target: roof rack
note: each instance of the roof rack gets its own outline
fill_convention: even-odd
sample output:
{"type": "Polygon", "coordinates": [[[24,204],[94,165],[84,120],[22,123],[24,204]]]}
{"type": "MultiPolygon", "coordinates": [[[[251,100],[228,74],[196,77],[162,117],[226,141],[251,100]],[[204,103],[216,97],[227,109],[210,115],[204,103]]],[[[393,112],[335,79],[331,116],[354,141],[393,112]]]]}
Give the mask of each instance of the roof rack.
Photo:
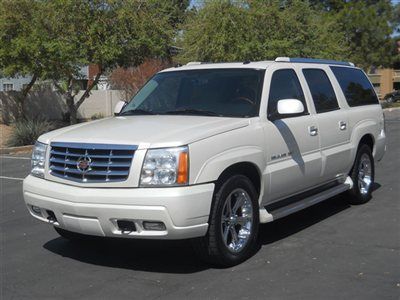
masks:
{"type": "Polygon", "coordinates": [[[211,64],[222,64],[237,63],[250,64],[251,62],[250,60],[246,60],[246,61],[227,62],[209,62],[193,61],[189,62],[185,65],[194,65],[211,64]]]}
{"type": "Polygon", "coordinates": [[[299,58],[281,57],[277,57],[275,60],[275,62],[283,62],[302,63],[311,63],[324,64],[335,65],[350,66],[354,67],[354,64],[350,62],[339,61],[333,60],[318,59],[308,58],[299,58]]]}

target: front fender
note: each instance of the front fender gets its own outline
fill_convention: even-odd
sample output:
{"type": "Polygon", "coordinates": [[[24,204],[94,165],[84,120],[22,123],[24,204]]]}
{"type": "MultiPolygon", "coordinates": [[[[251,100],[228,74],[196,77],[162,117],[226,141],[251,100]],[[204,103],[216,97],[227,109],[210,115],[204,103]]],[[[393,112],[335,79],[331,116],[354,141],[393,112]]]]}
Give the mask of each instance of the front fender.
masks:
{"type": "Polygon", "coordinates": [[[195,178],[195,183],[209,182],[217,180],[224,170],[233,165],[237,163],[248,162],[254,164],[262,175],[261,170],[265,169],[264,160],[264,154],[261,148],[254,146],[244,146],[236,148],[227,150],[219,153],[210,158],[203,164],[195,178]]]}

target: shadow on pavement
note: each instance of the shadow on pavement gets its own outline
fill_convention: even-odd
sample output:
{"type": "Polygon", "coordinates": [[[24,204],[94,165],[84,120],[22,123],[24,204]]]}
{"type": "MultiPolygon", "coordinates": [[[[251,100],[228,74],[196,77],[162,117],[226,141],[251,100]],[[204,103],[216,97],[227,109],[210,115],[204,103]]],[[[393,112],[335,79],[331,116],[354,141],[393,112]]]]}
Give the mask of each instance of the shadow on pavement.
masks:
{"type": "MultiPolygon", "coordinates": [[[[184,274],[196,273],[210,268],[211,266],[201,262],[194,253],[188,240],[175,241],[139,240],[122,239],[100,238],[90,238],[86,241],[80,243],[72,242],[60,237],[49,241],[43,245],[44,248],[56,254],[86,263],[109,267],[154,272],[184,274]]],[[[259,235],[259,240],[261,245],[267,245],[278,241],[303,230],[350,207],[346,200],[347,195],[343,194],[327,200],[304,210],[271,223],[261,225],[259,235]]],[[[374,190],[378,189],[380,185],[375,183],[374,190]]]]}
{"type": "Polygon", "coordinates": [[[188,240],[175,241],[161,240],[141,240],[102,238],[91,238],[87,241],[79,242],[72,242],[60,237],[46,243],[43,247],[51,252],[83,262],[91,264],[117,268],[154,272],[184,274],[195,273],[209,268],[209,266],[198,260],[194,253],[188,240]]]}
{"type": "MultiPolygon", "coordinates": [[[[349,197],[346,193],[343,193],[313,206],[273,222],[261,225],[259,232],[259,240],[261,245],[265,245],[273,243],[303,230],[351,207],[351,205],[347,202],[346,198],[349,197]]],[[[374,192],[382,186],[378,183],[374,183],[373,190],[374,192]]],[[[374,201],[373,197],[370,201],[374,201]]]]}
{"type": "Polygon", "coordinates": [[[327,200],[308,208],[273,222],[261,225],[259,233],[259,240],[262,245],[267,245],[283,239],[307,228],[334,215],[351,207],[346,201],[344,196],[340,195],[327,200]]]}

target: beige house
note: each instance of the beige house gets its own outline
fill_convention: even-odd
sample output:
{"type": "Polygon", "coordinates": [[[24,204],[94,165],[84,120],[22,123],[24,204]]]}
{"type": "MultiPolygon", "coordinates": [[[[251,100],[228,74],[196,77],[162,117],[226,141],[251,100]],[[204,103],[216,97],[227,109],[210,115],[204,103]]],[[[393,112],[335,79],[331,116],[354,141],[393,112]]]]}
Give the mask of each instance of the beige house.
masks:
{"type": "Polygon", "coordinates": [[[375,72],[368,74],[369,77],[374,86],[375,89],[380,99],[382,99],[386,94],[391,92],[394,90],[400,90],[400,69],[376,69],[375,72]]]}

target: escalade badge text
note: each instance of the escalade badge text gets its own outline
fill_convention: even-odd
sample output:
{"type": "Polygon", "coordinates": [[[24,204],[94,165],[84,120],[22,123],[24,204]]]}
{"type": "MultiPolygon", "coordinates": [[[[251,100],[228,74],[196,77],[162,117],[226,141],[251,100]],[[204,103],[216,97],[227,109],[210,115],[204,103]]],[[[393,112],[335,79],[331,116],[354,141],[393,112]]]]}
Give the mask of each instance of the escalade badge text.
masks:
{"type": "Polygon", "coordinates": [[[272,156],[271,155],[271,160],[274,160],[288,157],[292,155],[292,153],[290,152],[286,153],[277,154],[272,156]]]}
{"type": "Polygon", "coordinates": [[[77,169],[85,173],[90,170],[91,159],[90,158],[85,156],[86,157],[80,157],[77,162],[77,169]]]}

